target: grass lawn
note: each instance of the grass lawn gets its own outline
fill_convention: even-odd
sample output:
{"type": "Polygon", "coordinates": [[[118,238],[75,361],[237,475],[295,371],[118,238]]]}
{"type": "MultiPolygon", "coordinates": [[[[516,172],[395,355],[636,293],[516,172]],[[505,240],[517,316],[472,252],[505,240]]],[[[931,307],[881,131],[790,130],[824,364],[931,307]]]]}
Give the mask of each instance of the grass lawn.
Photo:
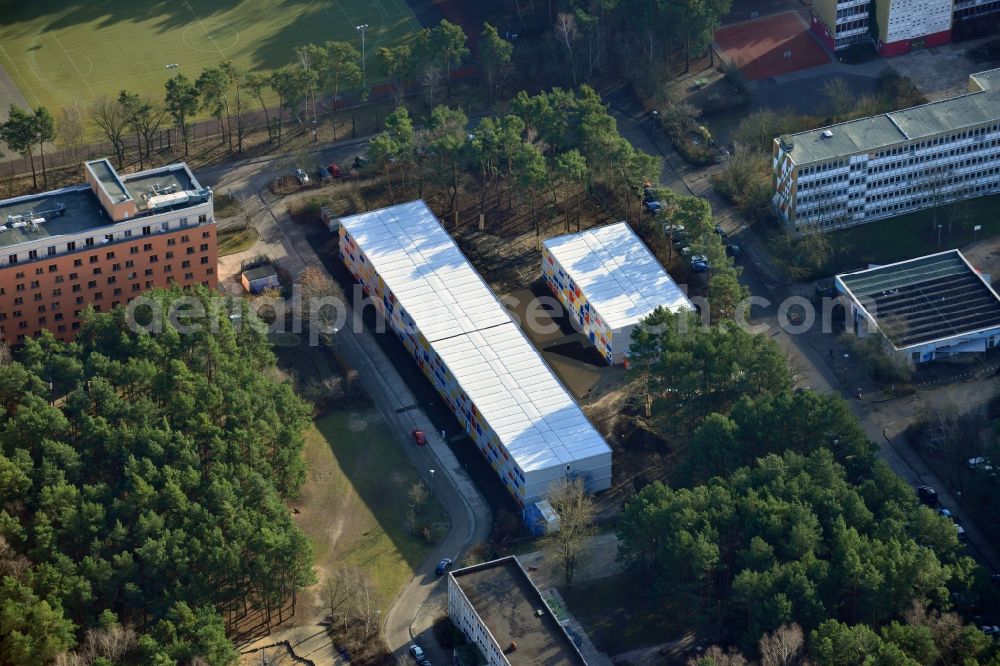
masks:
{"type": "Polygon", "coordinates": [[[235,229],[225,230],[218,233],[218,256],[223,256],[247,250],[257,242],[259,235],[257,231],[251,227],[240,229],[235,229]]]}
{"type": "Polygon", "coordinates": [[[1000,195],[971,199],[960,203],[949,228],[949,212],[938,210],[936,223],[934,210],[930,209],[834,232],[827,234],[833,252],[824,272],[829,275],[848,270],[864,268],[870,263],[885,264],[964,246],[972,242],[1000,234],[1000,195]],[[939,245],[936,224],[943,225],[939,245]],[[974,225],[982,225],[979,232],[973,232],[974,225]]]}
{"type": "MultiPolygon", "coordinates": [[[[395,438],[391,437],[379,414],[373,410],[335,412],[321,418],[305,434],[306,444],[304,453],[309,471],[302,495],[294,506],[300,511],[295,520],[311,540],[320,577],[341,563],[356,565],[370,571],[387,607],[414,574],[414,569],[430,553],[431,547],[423,538],[411,534],[406,526],[405,508],[408,504],[408,490],[419,479],[395,438]]],[[[425,519],[443,520],[442,507],[431,497],[422,512],[425,519]]]]}
{"type": "Polygon", "coordinates": [[[569,588],[561,587],[560,591],[569,610],[583,626],[598,649],[608,654],[613,655],[682,638],[689,628],[685,622],[689,611],[667,596],[654,596],[645,592],[649,585],[627,572],[613,576],[588,581],[569,588]]]}
{"type": "Polygon", "coordinates": [[[400,41],[420,27],[405,0],[300,0],[279,3],[268,0],[183,0],[165,3],[130,0],[73,1],[67,0],[34,0],[2,3],[3,20],[0,26],[0,61],[30,106],[45,105],[56,114],[60,108],[78,100],[85,106],[101,95],[116,95],[122,89],[162,98],[165,80],[180,72],[195,80],[203,69],[226,59],[251,70],[267,71],[295,61],[295,46],[344,40],[361,47],[355,25],[367,23],[366,58],[370,81],[377,77],[376,48],[400,41]]]}

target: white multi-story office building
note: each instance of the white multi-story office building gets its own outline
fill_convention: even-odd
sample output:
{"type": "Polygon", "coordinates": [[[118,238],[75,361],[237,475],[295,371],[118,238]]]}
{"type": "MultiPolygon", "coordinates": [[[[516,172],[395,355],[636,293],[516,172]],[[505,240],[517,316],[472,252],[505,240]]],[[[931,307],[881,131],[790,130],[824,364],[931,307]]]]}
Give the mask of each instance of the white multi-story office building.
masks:
{"type": "Polygon", "coordinates": [[[815,233],[851,226],[965,199],[1000,192],[1000,69],[970,76],[970,93],[915,107],[774,139],[772,167],[773,207],[790,233],[815,233]]]}

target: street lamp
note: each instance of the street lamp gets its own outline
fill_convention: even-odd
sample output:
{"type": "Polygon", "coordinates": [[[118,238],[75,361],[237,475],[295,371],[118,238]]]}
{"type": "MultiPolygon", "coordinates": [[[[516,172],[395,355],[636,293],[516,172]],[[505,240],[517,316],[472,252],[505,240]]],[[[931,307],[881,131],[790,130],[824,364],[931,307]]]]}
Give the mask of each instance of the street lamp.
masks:
{"type": "Polygon", "coordinates": [[[365,49],[365,32],[368,27],[368,24],[361,24],[356,26],[356,30],[361,33],[362,47],[362,57],[363,79],[363,89],[366,89],[366,72],[365,49]]]}
{"type": "Polygon", "coordinates": [[[940,249],[941,243],[941,233],[943,225],[939,224],[937,225],[938,235],[938,246],[940,249]]]}

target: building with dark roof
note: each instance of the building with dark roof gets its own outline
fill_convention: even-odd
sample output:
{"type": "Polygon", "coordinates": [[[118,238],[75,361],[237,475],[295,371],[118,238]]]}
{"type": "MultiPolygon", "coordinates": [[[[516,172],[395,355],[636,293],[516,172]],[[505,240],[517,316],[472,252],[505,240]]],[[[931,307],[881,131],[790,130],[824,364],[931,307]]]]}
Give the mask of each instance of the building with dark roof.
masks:
{"type": "Polygon", "coordinates": [[[578,648],[515,557],[511,556],[453,571],[448,575],[448,613],[454,623],[482,652],[490,666],[564,666],[585,666],[586,662],[578,648]]]}
{"type": "Polygon", "coordinates": [[[201,186],[186,164],[182,163],[132,174],[119,174],[105,158],[83,164],[86,184],[0,201],[0,340],[15,345],[47,328],[62,341],[74,338],[79,327],[79,313],[90,304],[97,310],[123,305],[147,289],[175,284],[216,286],[217,247],[212,192],[201,186]]]}
{"type": "Polygon", "coordinates": [[[822,232],[891,217],[942,204],[1000,192],[1000,91],[994,71],[971,75],[967,94],[914,107],[776,138],[773,145],[773,207],[790,232],[799,234],[822,232]]]}
{"type": "Polygon", "coordinates": [[[881,332],[896,351],[910,363],[921,363],[962,353],[984,352],[1000,343],[1000,297],[957,249],[861,271],[835,276],[836,289],[849,301],[847,326],[855,335],[866,336],[876,331],[881,332]]]}

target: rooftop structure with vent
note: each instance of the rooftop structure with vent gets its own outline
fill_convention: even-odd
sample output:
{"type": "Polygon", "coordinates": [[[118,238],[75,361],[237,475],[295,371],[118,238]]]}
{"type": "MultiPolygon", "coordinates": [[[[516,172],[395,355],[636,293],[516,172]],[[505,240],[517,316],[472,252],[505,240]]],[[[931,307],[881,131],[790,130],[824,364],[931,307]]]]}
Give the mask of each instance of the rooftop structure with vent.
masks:
{"type": "Polygon", "coordinates": [[[993,71],[970,76],[968,93],[910,108],[777,138],[773,145],[773,207],[790,233],[803,234],[828,231],[957,201],[1000,192],[1000,88],[993,85],[998,78],[993,71]]]}
{"type": "Polygon", "coordinates": [[[453,622],[479,649],[489,666],[534,666],[538,665],[583,666],[587,663],[577,645],[515,557],[507,557],[453,571],[448,576],[448,613],[453,622]]]}
{"type": "Polygon", "coordinates": [[[983,352],[1000,342],[1000,298],[988,283],[957,249],[888,265],[835,276],[836,288],[849,302],[848,330],[860,336],[866,336],[878,331],[890,342],[895,351],[914,364],[963,353],[983,352]]]}

